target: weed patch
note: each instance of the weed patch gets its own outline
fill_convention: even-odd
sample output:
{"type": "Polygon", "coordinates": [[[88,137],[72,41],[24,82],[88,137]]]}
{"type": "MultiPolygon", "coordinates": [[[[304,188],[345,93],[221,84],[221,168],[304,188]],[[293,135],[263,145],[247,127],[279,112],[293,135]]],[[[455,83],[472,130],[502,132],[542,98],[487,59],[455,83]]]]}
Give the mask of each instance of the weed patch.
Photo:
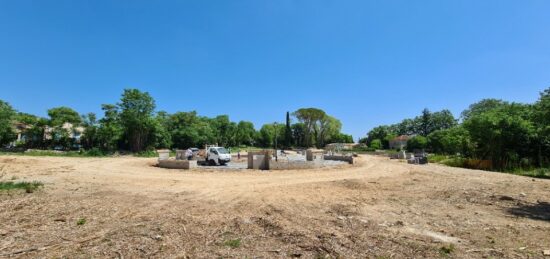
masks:
{"type": "Polygon", "coordinates": [[[77,220],[76,225],[80,226],[86,224],[86,220],[85,218],[81,218],[77,220]]]}
{"type": "Polygon", "coordinates": [[[28,193],[32,193],[43,186],[43,183],[37,181],[29,182],[24,181],[20,182],[17,182],[8,181],[4,182],[0,182],[0,191],[6,191],[20,189],[20,190],[24,190],[28,193]]]}
{"type": "Polygon", "coordinates": [[[224,245],[229,247],[232,248],[237,248],[241,246],[241,239],[229,239],[224,242],[224,245]]]}

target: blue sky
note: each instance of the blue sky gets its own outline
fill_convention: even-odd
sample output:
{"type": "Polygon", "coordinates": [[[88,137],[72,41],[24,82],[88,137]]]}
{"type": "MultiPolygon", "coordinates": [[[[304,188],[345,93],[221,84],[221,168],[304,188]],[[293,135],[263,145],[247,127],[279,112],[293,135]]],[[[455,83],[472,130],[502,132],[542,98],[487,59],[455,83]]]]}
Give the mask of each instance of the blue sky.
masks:
{"type": "Polygon", "coordinates": [[[264,123],[284,120],[285,112],[304,107],[319,107],[342,121],[344,131],[358,138],[377,125],[397,122],[404,118],[416,116],[424,107],[434,111],[447,108],[457,115],[470,104],[483,98],[493,97],[520,102],[534,102],[540,91],[550,86],[550,1],[462,0],[434,1],[322,1],[318,0],[228,1],[114,1],[54,0],[48,1],[0,0],[0,99],[7,101],[20,111],[45,116],[48,107],[69,106],[81,113],[94,112],[101,114],[100,103],[117,103],[123,88],[136,88],[149,92],[156,100],[158,109],[170,112],[196,110],[202,115],[228,114],[232,120],[250,120],[259,127],[264,123]]]}

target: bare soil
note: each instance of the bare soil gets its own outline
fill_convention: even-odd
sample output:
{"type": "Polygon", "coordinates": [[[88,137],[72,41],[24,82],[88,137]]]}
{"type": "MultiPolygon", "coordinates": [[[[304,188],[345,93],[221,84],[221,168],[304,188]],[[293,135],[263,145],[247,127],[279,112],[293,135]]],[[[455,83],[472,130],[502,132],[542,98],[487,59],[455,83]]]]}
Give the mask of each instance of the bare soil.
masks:
{"type": "Polygon", "coordinates": [[[543,258],[543,250],[550,250],[550,181],[497,173],[446,167],[432,164],[421,166],[374,156],[360,156],[357,164],[310,170],[271,171],[198,169],[190,171],[155,168],[156,159],[127,157],[111,158],[79,158],[0,156],[0,180],[42,181],[46,186],[33,194],[22,191],[0,192],[0,257],[134,258],[139,257],[164,258],[277,258],[281,257],[322,258],[421,258],[447,257],[468,258],[543,258]]]}

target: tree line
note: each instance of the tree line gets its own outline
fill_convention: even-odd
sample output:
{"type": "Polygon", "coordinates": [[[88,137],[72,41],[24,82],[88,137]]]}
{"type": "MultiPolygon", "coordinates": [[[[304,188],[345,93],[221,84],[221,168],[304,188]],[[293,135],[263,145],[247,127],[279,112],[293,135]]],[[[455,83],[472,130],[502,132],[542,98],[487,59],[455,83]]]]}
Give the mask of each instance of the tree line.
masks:
{"type": "Polygon", "coordinates": [[[353,142],[352,136],[341,133],[342,122],[317,108],[303,108],[291,113],[287,112],[285,123],[269,123],[256,130],[254,124],[248,121],[232,122],[227,115],[220,115],[213,118],[198,115],[196,111],[169,113],[162,111],[156,111],[155,101],[149,93],[134,89],[125,89],[118,104],[102,104],[103,117],[99,118],[95,113],[80,114],[69,107],[57,107],[48,110],[48,118],[43,118],[14,110],[7,102],[0,100],[0,145],[6,145],[16,139],[14,125],[18,123],[25,126],[25,141],[16,145],[27,148],[50,149],[56,147],[68,150],[78,147],[88,150],[95,149],[107,152],[122,150],[137,152],[162,148],[182,149],[192,147],[201,147],[207,144],[217,144],[223,146],[246,146],[271,147],[277,144],[279,148],[323,146],[328,143],[337,142],[349,143],[353,142]],[[70,133],[78,127],[83,127],[83,133],[78,140],[70,133]],[[291,115],[298,122],[292,123],[291,115]],[[73,125],[68,129],[67,124],[73,125]]]}
{"type": "Polygon", "coordinates": [[[407,150],[422,149],[438,154],[457,155],[466,158],[485,160],[490,160],[494,169],[507,170],[518,168],[547,167],[550,165],[550,87],[540,93],[540,97],[535,103],[529,104],[510,102],[497,99],[484,99],[471,105],[461,113],[460,118],[454,118],[451,112],[447,110],[432,113],[425,108],[420,115],[411,119],[405,119],[399,123],[391,125],[382,125],[374,128],[360,141],[374,148],[388,148],[390,140],[399,135],[408,135],[415,136],[407,141],[407,150]]]}

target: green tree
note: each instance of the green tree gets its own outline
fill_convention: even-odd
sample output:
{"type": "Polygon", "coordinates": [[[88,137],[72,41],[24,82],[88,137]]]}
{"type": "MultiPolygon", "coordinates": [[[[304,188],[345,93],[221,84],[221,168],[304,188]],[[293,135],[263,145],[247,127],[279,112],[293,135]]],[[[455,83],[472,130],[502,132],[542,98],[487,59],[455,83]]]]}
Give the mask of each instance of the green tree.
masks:
{"type": "Polygon", "coordinates": [[[533,108],[533,117],[532,121],[536,124],[536,132],[537,136],[534,142],[535,144],[534,148],[535,150],[537,160],[540,167],[550,165],[550,98],[550,88],[549,88],[540,93],[540,98],[535,104],[533,108]]]}
{"type": "Polygon", "coordinates": [[[186,149],[192,147],[196,147],[200,148],[207,144],[213,144],[216,140],[216,130],[210,125],[210,121],[207,117],[199,117],[195,111],[189,112],[178,112],[170,116],[168,126],[168,130],[172,137],[173,146],[180,149],[186,149]]]}
{"type": "Polygon", "coordinates": [[[408,151],[421,150],[425,149],[427,147],[428,141],[426,137],[418,135],[413,137],[407,141],[407,149],[408,151]]]}
{"type": "Polygon", "coordinates": [[[470,139],[469,133],[463,126],[458,126],[453,128],[434,131],[428,135],[428,147],[431,151],[435,153],[442,154],[454,155],[459,153],[464,156],[471,156],[473,150],[473,146],[470,139]]]}
{"type": "Polygon", "coordinates": [[[80,114],[74,110],[68,107],[63,106],[61,107],[52,108],[47,111],[49,118],[49,125],[51,128],[48,133],[51,138],[51,145],[57,148],[61,148],[67,150],[73,147],[75,143],[75,139],[71,138],[71,132],[74,128],[79,126],[82,121],[80,114]],[[65,123],[69,123],[71,126],[66,128],[65,123]]]}
{"type": "Polygon", "coordinates": [[[315,134],[316,128],[317,123],[324,118],[325,118],[326,114],[323,110],[315,108],[301,108],[293,113],[296,118],[305,126],[305,133],[304,140],[305,147],[311,147],[313,143],[312,144],[312,140],[315,134]]]}
{"type": "Polygon", "coordinates": [[[385,140],[387,136],[391,134],[393,136],[395,136],[388,126],[384,125],[382,125],[374,128],[367,133],[367,140],[366,144],[370,146],[372,141],[376,139],[383,140],[385,140]]]}
{"type": "Polygon", "coordinates": [[[483,114],[483,113],[497,109],[509,104],[510,103],[497,99],[484,99],[480,101],[470,105],[468,109],[464,110],[461,114],[461,117],[463,121],[465,121],[474,116],[483,114]]]}
{"type": "Polygon", "coordinates": [[[124,131],[125,142],[130,150],[134,152],[139,152],[148,149],[153,148],[157,141],[154,137],[155,125],[155,121],[153,118],[153,113],[156,107],[154,99],[146,92],[142,92],[136,89],[125,89],[122,95],[121,100],[117,105],[120,112],[120,121],[124,131]]]}
{"type": "Polygon", "coordinates": [[[98,134],[99,124],[95,113],[89,113],[87,114],[82,116],[82,123],[84,127],[84,131],[83,135],[80,140],[82,145],[85,149],[90,149],[98,146],[98,134]]]}
{"type": "Polygon", "coordinates": [[[121,142],[124,131],[123,127],[120,121],[120,113],[116,105],[108,104],[103,104],[102,107],[104,114],[103,118],[99,120],[99,127],[97,131],[97,139],[99,148],[105,151],[113,151],[118,149],[121,142]]]}
{"type": "Polygon", "coordinates": [[[231,122],[228,115],[220,115],[211,120],[211,124],[216,133],[216,141],[218,145],[225,146],[231,146],[235,145],[235,134],[237,125],[233,122],[231,122]]]}
{"type": "Polygon", "coordinates": [[[47,111],[48,115],[50,118],[50,125],[54,127],[61,126],[65,123],[69,123],[73,125],[74,126],[78,126],[82,121],[82,120],[79,113],[72,109],[68,107],[63,106],[61,107],[52,108],[47,111]]]}
{"type": "Polygon", "coordinates": [[[420,123],[419,122],[420,128],[420,132],[418,132],[419,134],[423,136],[427,136],[432,130],[433,125],[432,122],[432,114],[427,108],[423,110],[421,115],[419,119],[420,123]]]}
{"type": "Polygon", "coordinates": [[[477,114],[469,116],[463,125],[468,131],[475,146],[475,155],[482,159],[490,159],[493,163],[493,167],[497,169],[509,169],[521,166],[521,162],[523,158],[528,159],[532,150],[531,145],[536,136],[534,124],[529,120],[531,108],[527,105],[511,103],[477,114]]]}
{"type": "Polygon", "coordinates": [[[342,125],[339,120],[329,115],[326,115],[319,119],[315,126],[314,130],[316,137],[316,141],[317,147],[325,147],[326,141],[338,136],[339,136],[342,125]]]}
{"type": "Polygon", "coordinates": [[[256,135],[257,133],[252,122],[245,121],[241,121],[237,124],[236,133],[236,145],[241,146],[241,145],[245,145],[250,146],[254,144],[254,140],[256,139],[256,135]]]}
{"type": "Polygon", "coordinates": [[[286,117],[285,134],[284,132],[285,139],[284,144],[285,142],[285,147],[288,148],[292,146],[294,141],[293,140],[292,127],[291,129],[290,113],[288,112],[286,112],[286,117]]]}
{"type": "Polygon", "coordinates": [[[258,144],[263,147],[270,148],[274,148],[275,146],[275,139],[277,139],[277,143],[282,143],[284,140],[284,131],[286,126],[283,124],[264,124],[260,130],[259,135],[258,144]]]}
{"type": "Polygon", "coordinates": [[[306,147],[306,126],[302,123],[296,123],[291,125],[292,130],[292,134],[294,143],[293,144],[298,147],[306,147]]]}
{"type": "Polygon", "coordinates": [[[6,102],[0,100],[0,145],[4,145],[16,139],[16,136],[13,127],[14,118],[16,114],[15,110],[6,102]]]}

